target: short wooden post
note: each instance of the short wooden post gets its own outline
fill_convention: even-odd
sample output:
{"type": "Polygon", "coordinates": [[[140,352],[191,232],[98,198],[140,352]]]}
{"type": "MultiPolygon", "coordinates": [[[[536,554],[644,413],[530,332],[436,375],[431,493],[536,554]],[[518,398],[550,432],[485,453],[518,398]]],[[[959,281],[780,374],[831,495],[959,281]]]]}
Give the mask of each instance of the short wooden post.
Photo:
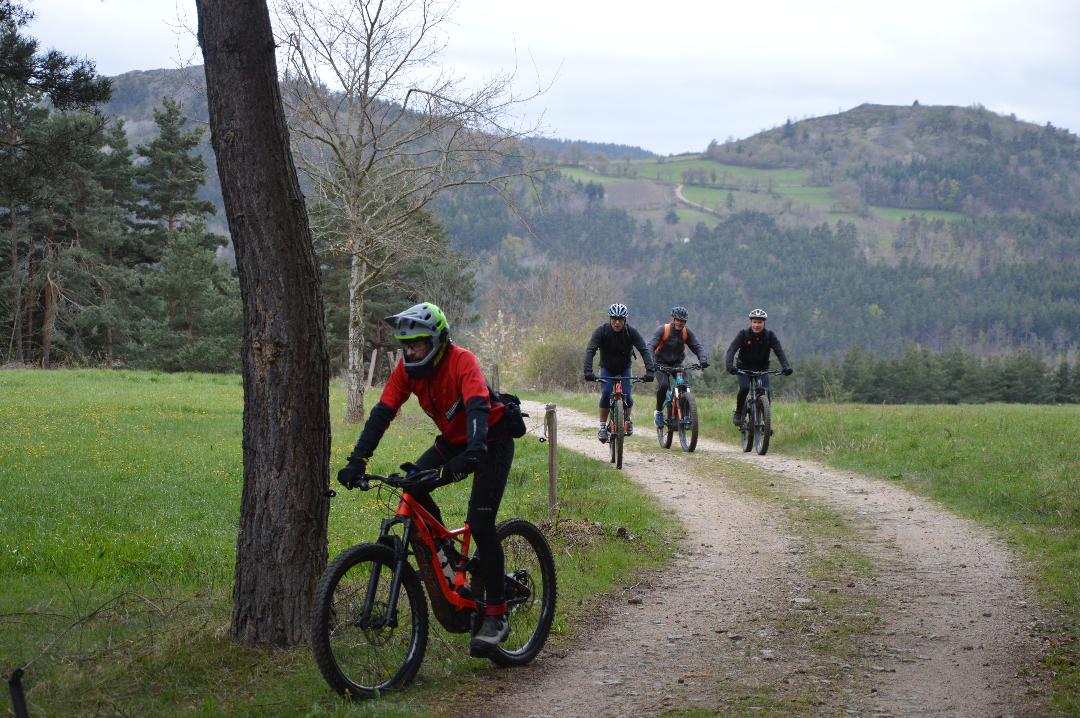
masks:
{"type": "Polygon", "coordinates": [[[500,382],[499,367],[498,363],[494,363],[492,368],[491,381],[492,387],[497,394],[500,390],[500,382]]]}
{"type": "Polygon", "coordinates": [[[547,435],[549,467],[548,488],[549,510],[549,520],[554,522],[557,503],[557,477],[558,473],[557,458],[557,421],[556,404],[550,403],[545,406],[545,426],[547,435]]]}
{"type": "Polygon", "coordinates": [[[369,369],[366,386],[369,389],[372,385],[373,377],[375,369],[378,349],[377,348],[372,350],[371,358],[369,364],[369,369]]]}

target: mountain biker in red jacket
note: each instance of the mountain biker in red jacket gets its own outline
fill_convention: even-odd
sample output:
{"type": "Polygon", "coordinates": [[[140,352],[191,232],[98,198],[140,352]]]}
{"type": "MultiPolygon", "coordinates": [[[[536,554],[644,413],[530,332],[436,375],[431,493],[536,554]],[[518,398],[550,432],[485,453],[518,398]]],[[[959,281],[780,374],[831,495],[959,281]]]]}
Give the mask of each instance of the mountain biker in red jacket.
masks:
{"type": "MultiPolygon", "coordinates": [[[[686,325],[688,318],[688,310],[681,306],[675,306],[671,312],[672,321],[668,324],[663,324],[658,327],[648,345],[657,363],[669,366],[681,366],[685,358],[686,349],[689,348],[697,357],[701,370],[709,366],[707,353],[691,330],[686,325]]],[[[660,371],[657,378],[656,405],[654,420],[657,427],[663,427],[662,407],[667,395],[671,376],[668,372],[660,371]]]]}
{"type": "MultiPolygon", "coordinates": [[[[783,374],[789,376],[794,372],[774,331],[764,329],[768,314],[762,308],[755,308],[749,312],[748,316],[750,324],[749,328],[740,330],[727,349],[725,361],[727,371],[732,374],[737,374],[735,355],[738,354],[737,367],[743,369],[762,371],[769,369],[769,352],[774,352],[779,360],[783,369],[783,374]]],[[[750,377],[740,374],[736,408],[733,415],[733,423],[737,426],[741,426],[741,418],[745,399],[749,392],[751,384],[750,377]]],[[[767,389],[769,385],[769,375],[763,378],[767,389]]]]}
{"type": "MultiPolygon", "coordinates": [[[[628,310],[625,304],[615,303],[608,308],[609,321],[597,327],[587,345],[584,359],[583,376],[586,381],[595,381],[597,377],[593,370],[595,352],[600,351],[600,376],[601,380],[614,376],[629,376],[631,371],[632,351],[636,348],[644,361],[646,372],[642,379],[646,382],[652,382],[655,368],[652,354],[639,332],[627,324],[628,310]]],[[[610,398],[614,382],[605,380],[601,386],[598,439],[605,443],[608,438],[607,422],[610,398]]],[[[627,407],[627,435],[632,435],[632,423],[630,419],[630,410],[633,404],[630,380],[621,381],[627,407]]]]}
{"type": "MultiPolygon", "coordinates": [[[[500,424],[505,410],[503,403],[492,403],[490,390],[475,355],[451,342],[448,322],[439,307],[424,302],[383,320],[394,328],[394,338],[403,344],[403,357],[393,370],[378,402],[372,409],[345,468],[338,473],[338,481],[352,489],[366,472],[367,463],[398,410],[413,394],[441,432],[432,446],[414,462],[416,471],[442,467],[440,485],[461,480],[474,473],[466,521],[476,542],[485,599],[484,618],[469,644],[472,655],[484,655],[509,635],[504,589],[504,554],[495,532],[495,520],[514,455],[514,441],[500,424]]],[[[441,523],[441,511],[427,490],[410,491],[413,497],[441,523]]]]}

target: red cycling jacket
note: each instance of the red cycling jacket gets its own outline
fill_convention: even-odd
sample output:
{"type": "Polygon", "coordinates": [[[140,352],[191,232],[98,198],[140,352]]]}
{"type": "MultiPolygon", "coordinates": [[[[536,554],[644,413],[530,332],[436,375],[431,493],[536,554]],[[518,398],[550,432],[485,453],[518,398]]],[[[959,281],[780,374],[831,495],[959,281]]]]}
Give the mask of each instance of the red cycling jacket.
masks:
{"type": "Polygon", "coordinates": [[[450,343],[445,354],[431,373],[424,377],[416,379],[407,376],[402,359],[395,366],[379,400],[385,409],[374,407],[353,453],[362,457],[370,456],[390,421],[411,395],[416,395],[422,409],[433,420],[447,442],[457,445],[469,444],[468,448],[483,451],[489,429],[501,421],[505,408],[502,403],[491,403],[488,385],[474,353],[450,343]],[[485,412],[487,416],[486,426],[470,426],[466,416],[482,417],[485,412]]]}

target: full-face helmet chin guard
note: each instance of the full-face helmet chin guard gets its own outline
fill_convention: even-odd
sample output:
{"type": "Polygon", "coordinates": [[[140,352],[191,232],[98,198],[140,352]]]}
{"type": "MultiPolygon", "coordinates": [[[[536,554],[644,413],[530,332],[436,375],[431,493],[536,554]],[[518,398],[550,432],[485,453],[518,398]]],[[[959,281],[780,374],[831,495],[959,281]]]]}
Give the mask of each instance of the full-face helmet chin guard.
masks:
{"type": "Polygon", "coordinates": [[[403,358],[404,367],[410,378],[420,378],[430,373],[441,359],[450,343],[449,334],[449,326],[444,314],[436,305],[429,303],[420,303],[402,312],[384,319],[394,330],[394,338],[401,342],[427,338],[431,340],[431,349],[422,359],[410,361],[406,352],[403,358]]]}

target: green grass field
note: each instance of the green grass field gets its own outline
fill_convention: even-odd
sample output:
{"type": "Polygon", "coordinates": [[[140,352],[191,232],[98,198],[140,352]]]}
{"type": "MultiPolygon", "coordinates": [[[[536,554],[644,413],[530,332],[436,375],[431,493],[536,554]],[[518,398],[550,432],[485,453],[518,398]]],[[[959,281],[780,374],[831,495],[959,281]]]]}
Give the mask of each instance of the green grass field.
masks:
{"type": "MultiPolygon", "coordinates": [[[[242,476],[241,449],[242,386],[238,376],[81,371],[0,371],[0,653],[4,674],[28,662],[25,680],[32,715],[244,716],[347,715],[408,716],[436,714],[448,691],[478,690],[493,667],[488,661],[468,658],[465,640],[435,628],[417,683],[403,694],[355,706],[340,702],[322,680],[306,647],[281,652],[240,648],[227,639],[242,476]]],[[[559,609],[551,641],[558,643],[588,616],[592,600],[669,557],[679,531],[618,472],[566,452],[560,455],[560,525],[550,538],[558,563],[559,609]],[[633,539],[619,538],[618,528],[626,528],[633,539]]],[[[521,516],[539,523],[547,520],[546,447],[530,436],[521,441],[499,517],[521,516]]],[[[349,545],[373,539],[390,503],[385,496],[342,491],[332,502],[329,531],[330,556],[349,545]]],[[[418,455],[433,439],[431,423],[412,402],[386,434],[371,469],[385,472],[418,455]]],[[[468,486],[440,489],[439,499],[448,521],[463,521],[468,486]]],[[[332,468],[342,465],[359,429],[334,424],[332,468]]],[[[333,386],[331,399],[334,420],[344,412],[341,387],[333,386]]],[[[0,709],[8,707],[6,691],[0,709]]]]}
{"type": "MultiPolygon", "coordinates": [[[[1055,647],[1056,699],[1069,715],[1080,715],[1080,478],[1080,406],[992,405],[871,405],[785,402],[781,399],[774,404],[775,435],[769,451],[816,459],[828,464],[899,483],[912,492],[931,497],[953,511],[1001,531],[1029,562],[1042,600],[1066,634],[1055,647]]],[[[737,443],[739,436],[731,421],[733,396],[698,395],[701,436],[737,443]]],[[[596,411],[596,394],[559,393],[540,398],[591,413],[596,411]]],[[[652,436],[649,413],[637,411],[638,423],[652,436]]]]}
{"type": "MultiPolygon", "coordinates": [[[[695,155],[686,155],[662,160],[635,160],[628,163],[612,163],[612,175],[601,175],[583,167],[573,166],[560,167],[559,171],[569,177],[585,182],[592,181],[604,184],[627,184],[652,181],[674,184],[683,183],[682,172],[686,170],[704,170],[710,182],[715,171],[715,185],[685,185],[683,192],[687,199],[714,210],[727,212],[726,201],[729,193],[734,197],[736,210],[753,210],[773,213],[781,211],[789,201],[795,207],[806,207],[827,214],[829,221],[846,220],[866,224],[868,220],[851,213],[835,211],[835,201],[831,187],[809,185],[809,171],[797,169],[760,169],[724,164],[695,155]],[[615,169],[628,166],[637,173],[635,177],[614,176],[615,169]]],[[[927,220],[957,221],[965,218],[961,213],[941,210],[920,210],[883,207],[869,207],[870,222],[885,222],[893,225],[914,215],[927,220]]],[[[713,224],[717,218],[706,215],[713,224]]]]}

